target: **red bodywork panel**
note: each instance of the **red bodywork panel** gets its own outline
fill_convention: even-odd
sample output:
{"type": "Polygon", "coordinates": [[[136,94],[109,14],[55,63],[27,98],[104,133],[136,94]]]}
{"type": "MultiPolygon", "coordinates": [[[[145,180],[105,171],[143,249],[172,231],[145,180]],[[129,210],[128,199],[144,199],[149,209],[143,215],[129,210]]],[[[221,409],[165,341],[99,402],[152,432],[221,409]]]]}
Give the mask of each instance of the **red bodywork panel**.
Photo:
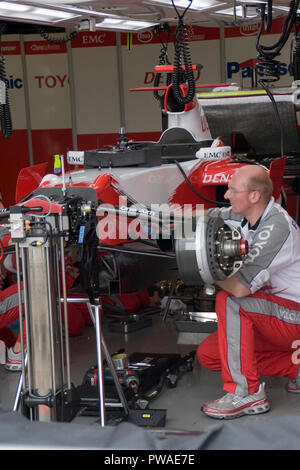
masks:
{"type": "Polygon", "coordinates": [[[17,203],[29,194],[39,186],[43,177],[47,173],[48,163],[46,162],[44,163],[38,164],[30,167],[26,167],[21,170],[18,176],[16,186],[15,199],[15,203],[17,203]]]}

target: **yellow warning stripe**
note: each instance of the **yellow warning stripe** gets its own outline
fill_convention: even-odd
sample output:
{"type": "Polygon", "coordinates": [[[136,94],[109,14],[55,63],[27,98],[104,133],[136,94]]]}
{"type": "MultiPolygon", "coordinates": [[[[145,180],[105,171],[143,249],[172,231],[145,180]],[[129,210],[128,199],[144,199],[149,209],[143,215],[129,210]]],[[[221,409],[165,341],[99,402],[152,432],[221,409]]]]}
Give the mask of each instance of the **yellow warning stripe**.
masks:
{"type": "Polygon", "coordinates": [[[197,98],[206,98],[215,97],[213,98],[221,97],[225,97],[244,96],[263,95],[267,94],[265,90],[251,90],[247,91],[240,91],[232,92],[234,91],[228,92],[217,92],[201,93],[197,93],[197,98]]]}
{"type": "Polygon", "coordinates": [[[131,50],[132,48],[133,41],[132,43],[133,36],[131,32],[128,32],[127,35],[126,46],[127,44],[127,50],[131,50]]]}

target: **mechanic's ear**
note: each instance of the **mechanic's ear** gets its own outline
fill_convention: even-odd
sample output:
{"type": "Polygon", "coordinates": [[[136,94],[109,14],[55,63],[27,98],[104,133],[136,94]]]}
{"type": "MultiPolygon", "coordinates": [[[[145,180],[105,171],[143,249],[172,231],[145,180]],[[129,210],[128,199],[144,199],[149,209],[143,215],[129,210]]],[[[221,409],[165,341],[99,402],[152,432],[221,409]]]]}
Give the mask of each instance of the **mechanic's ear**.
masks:
{"type": "Polygon", "coordinates": [[[261,196],[260,192],[257,190],[252,190],[251,192],[250,190],[249,196],[250,200],[252,203],[256,203],[260,200],[261,196]]]}

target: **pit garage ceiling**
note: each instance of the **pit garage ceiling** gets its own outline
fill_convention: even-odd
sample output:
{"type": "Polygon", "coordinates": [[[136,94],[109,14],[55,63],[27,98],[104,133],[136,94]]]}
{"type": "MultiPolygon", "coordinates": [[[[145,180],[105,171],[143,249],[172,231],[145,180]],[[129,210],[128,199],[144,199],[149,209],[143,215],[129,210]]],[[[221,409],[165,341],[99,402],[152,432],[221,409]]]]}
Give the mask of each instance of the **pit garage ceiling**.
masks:
{"type": "Polygon", "coordinates": [[[266,11],[272,6],[273,17],[286,16],[290,4],[289,0],[235,0],[183,0],[77,0],[59,0],[43,1],[9,0],[0,2],[0,20],[29,24],[41,24],[58,28],[100,30],[130,31],[135,32],[150,28],[155,25],[168,23],[170,25],[178,23],[178,15],[184,14],[184,22],[188,24],[215,25],[257,21],[260,17],[260,9],[262,4],[266,4],[266,11]]]}

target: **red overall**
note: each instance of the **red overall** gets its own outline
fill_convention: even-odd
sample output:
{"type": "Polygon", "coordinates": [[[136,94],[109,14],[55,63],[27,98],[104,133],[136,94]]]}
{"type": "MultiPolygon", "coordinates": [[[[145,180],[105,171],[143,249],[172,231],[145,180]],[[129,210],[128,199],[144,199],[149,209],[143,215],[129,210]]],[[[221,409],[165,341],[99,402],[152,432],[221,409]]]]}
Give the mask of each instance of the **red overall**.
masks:
{"type": "Polygon", "coordinates": [[[218,319],[218,331],[206,338],[198,347],[197,354],[199,363],[210,370],[221,371],[225,391],[243,396],[257,392],[259,385],[259,376],[282,376],[291,378],[295,377],[300,364],[300,325],[298,320],[300,313],[300,304],[277,296],[259,291],[247,297],[237,299],[225,291],[220,291],[216,299],[216,311],[218,319]]]}

